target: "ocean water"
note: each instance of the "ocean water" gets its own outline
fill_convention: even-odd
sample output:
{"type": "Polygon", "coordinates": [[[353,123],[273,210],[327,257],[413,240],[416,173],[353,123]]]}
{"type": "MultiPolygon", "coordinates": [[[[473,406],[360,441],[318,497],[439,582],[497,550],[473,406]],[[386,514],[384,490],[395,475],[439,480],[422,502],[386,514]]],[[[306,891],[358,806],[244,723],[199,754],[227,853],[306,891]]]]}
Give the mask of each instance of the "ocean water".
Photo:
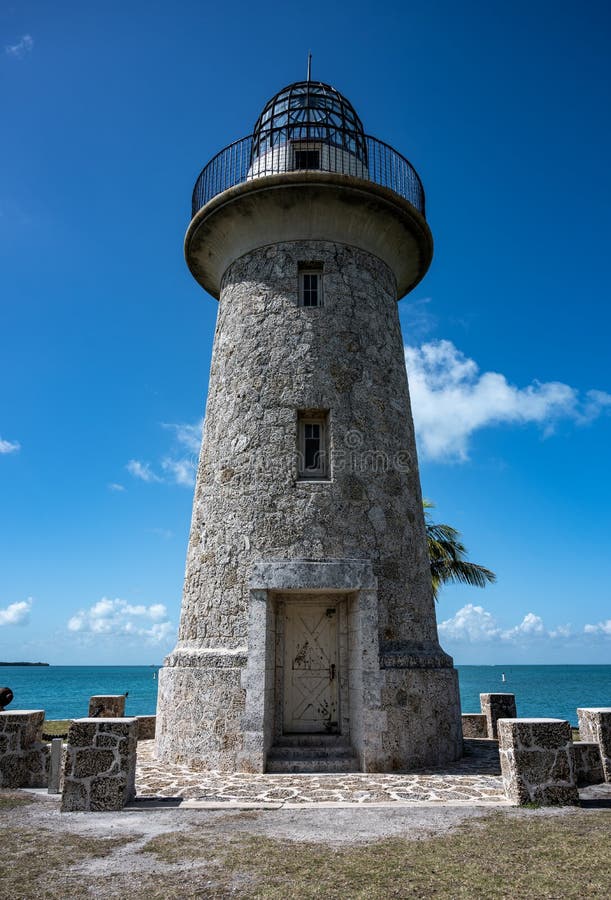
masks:
{"type": "MultiPolygon", "coordinates": [[[[9,709],[44,709],[49,720],[88,716],[88,698],[95,694],[119,694],[127,692],[126,715],[148,715],[156,712],[158,666],[107,666],[101,667],[52,666],[48,667],[0,667],[0,687],[7,686],[13,690],[14,699],[9,709]]],[[[458,666],[462,712],[480,712],[479,694],[485,692],[507,692],[516,694],[518,716],[545,716],[561,718],[577,724],[576,708],[580,706],[590,707],[611,706],[611,665],[577,666],[458,666]]]]}
{"type": "Polygon", "coordinates": [[[514,693],[516,697],[517,714],[521,717],[548,717],[566,719],[575,727],[578,723],[576,709],[580,707],[611,707],[611,665],[566,665],[531,666],[518,665],[514,666],[458,666],[462,713],[480,712],[479,693],[498,692],[514,693]]]}
{"type": "Polygon", "coordinates": [[[15,697],[7,709],[45,709],[47,719],[67,719],[87,716],[89,696],[97,695],[128,694],[125,708],[127,716],[156,714],[158,666],[71,666],[25,667],[1,666],[0,671],[0,686],[9,686],[15,697]]]}

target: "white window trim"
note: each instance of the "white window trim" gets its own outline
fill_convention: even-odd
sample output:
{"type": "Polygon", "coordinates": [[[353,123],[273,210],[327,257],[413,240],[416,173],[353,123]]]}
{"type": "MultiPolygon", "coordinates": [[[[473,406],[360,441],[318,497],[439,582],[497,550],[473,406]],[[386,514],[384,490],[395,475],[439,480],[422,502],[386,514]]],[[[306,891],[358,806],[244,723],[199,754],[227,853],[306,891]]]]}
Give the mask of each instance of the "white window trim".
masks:
{"type": "Polygon", "coordinates": [[[328,455],[328,415],[324,413],[300,414],[298,418],[298,479],[303,480],[328,480],[329,476],[328,455]],[[316,424],[320,426],[320,465],[315,469],[305,469],[306,454],[305,449],[305,425],[316,424]]]}
{"type": "Polygon", "coordinates": [[[299,305],[307,309],[313,309],[320,308],[324,305],[323,286],[323,270],[321,266],[299,268],[299,305]],[[316,305],[305,305],[304,275],[313,275],[317,276],[318,297],[318,301],[316,305]]]}

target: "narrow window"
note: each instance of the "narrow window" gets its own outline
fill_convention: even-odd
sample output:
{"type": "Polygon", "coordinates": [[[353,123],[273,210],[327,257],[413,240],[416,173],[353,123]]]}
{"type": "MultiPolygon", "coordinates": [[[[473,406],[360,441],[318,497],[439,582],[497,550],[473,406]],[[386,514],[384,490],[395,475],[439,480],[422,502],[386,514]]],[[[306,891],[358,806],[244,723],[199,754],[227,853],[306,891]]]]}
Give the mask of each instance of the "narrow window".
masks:
{"type": "Polygon", "coordinates": [[[306,307],[319,307],[323,305],[322,300],[322,264],[310,263],[308,264],[300,264],[299,269],[299,293],[300,305],[306,307]]]}
{"type": "Polygon", "coordinates": [[[322,411],[304,411],[298,413],[298,471],[300,479],[324,479],[328,477],[328,453],[327,448],[328,430],[327,426],[328,414],[322,411]]]}
{"type": "Polygon", "coordinates": [[[320,151],[317,149],[296,149],[294,152],[294,166],[296,170],[305,169],[320,169],[320,151]]]}

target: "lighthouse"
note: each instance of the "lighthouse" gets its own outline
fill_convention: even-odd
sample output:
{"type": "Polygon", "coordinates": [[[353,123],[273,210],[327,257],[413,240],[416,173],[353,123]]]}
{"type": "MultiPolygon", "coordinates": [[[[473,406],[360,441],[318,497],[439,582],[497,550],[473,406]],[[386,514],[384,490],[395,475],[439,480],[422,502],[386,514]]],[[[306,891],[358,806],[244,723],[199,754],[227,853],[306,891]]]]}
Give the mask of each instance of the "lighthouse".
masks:
{"type": "Polygon", "coordinates": [[[222,772],[393,772],[449,762],[462,755],[458,675],[438,639],[413,426],[397,303],[425,277],[433,250],[421,181],[411,163],[387,144],[367,134],[352,104],[333,86],[309,79],[284,88],[267,102],[250,135],[221,150],[203,169],[194,188],[192,218],[185,239],[185,259],[194,278],[219,304],[186,567],[178,641],[159,674],[156,752],[159,759],[222,772]]]}

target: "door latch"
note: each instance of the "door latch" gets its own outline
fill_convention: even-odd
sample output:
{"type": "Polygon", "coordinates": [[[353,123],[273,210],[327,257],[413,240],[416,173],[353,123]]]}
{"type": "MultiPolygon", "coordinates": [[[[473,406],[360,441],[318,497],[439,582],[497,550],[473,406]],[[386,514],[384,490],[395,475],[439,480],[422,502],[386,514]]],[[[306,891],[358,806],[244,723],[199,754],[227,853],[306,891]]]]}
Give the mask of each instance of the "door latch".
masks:
{"type": "Polygon", "coordinates": [[[331,664],[330,667],[329,673],[330,677],[330,681],[333,681],[335,678],[335,672],[336,668],[335,664],[331,664]]]}

